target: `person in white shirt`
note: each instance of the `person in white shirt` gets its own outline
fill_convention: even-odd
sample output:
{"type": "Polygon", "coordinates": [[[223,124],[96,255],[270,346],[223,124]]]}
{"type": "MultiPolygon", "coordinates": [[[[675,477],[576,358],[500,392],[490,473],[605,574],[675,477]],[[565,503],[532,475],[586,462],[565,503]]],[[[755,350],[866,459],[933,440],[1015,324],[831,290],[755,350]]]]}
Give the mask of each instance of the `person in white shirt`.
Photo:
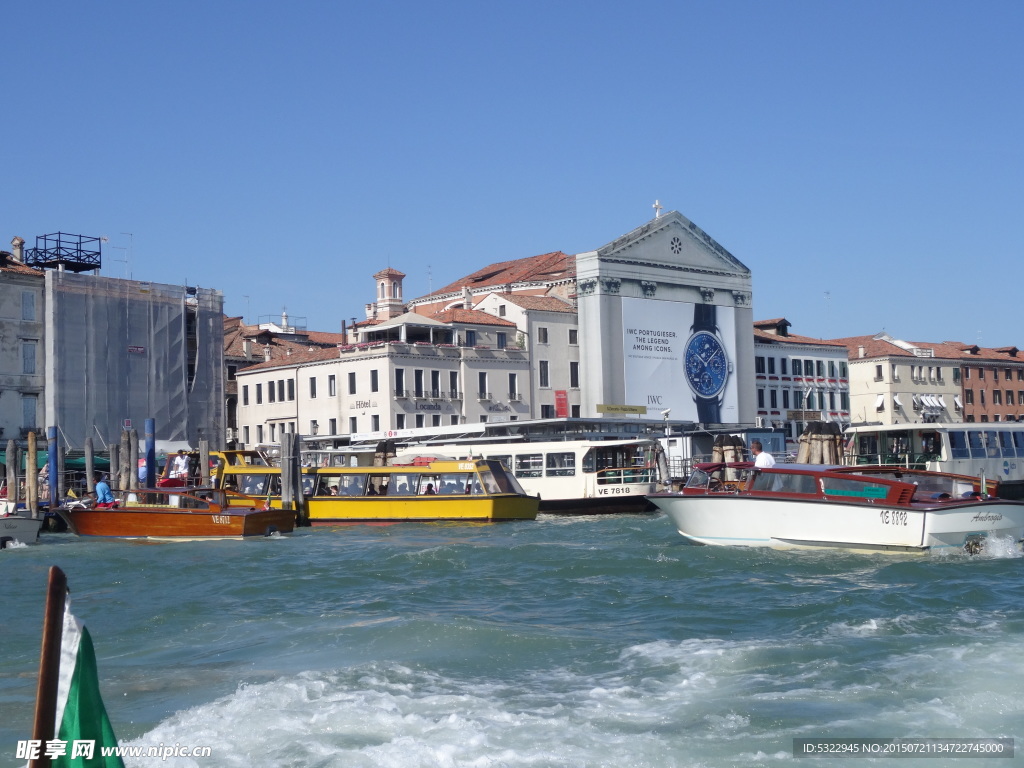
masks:
{"type": "Polygon", "coordinates": [[[756,439],[751,442],[751,452],[754,457],[754,466],[757,468],[768,468],[773,467],[776,463],[772,455],[762,450],[762,443],[756,439]]]}
{"type": "Polygon", "coordinates": [[[173,459],[171,475],[174,478],[185,480],[188,478],[189,466],[189,459],[182,449],[178,453],[173,459]]]}

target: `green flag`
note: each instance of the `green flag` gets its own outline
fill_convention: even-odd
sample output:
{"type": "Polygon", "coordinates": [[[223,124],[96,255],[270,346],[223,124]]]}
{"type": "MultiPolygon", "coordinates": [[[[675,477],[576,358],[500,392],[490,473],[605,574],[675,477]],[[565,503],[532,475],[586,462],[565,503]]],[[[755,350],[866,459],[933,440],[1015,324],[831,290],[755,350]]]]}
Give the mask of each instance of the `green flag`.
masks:
{"type": "Polygon", "coordinates": [[[56,738],[66,742],[64,753],[53,758],[52,765],[56,768],[125,768],[120,755],[103,753],[117,747],[117,741],[101,698],[94,650],[88,630],[69,612],[69,599],[65,605],[59,673],[55,729],[56,738]]]}

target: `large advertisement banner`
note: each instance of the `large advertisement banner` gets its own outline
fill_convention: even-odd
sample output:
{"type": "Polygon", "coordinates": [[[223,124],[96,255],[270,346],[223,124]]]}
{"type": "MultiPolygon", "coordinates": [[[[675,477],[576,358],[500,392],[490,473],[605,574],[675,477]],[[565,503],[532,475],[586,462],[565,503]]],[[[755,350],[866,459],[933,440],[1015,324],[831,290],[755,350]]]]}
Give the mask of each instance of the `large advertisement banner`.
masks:
{"type": "Polygon", "coordinates": [[[738,421],[738,400],[735,369],[735,309],[730,307],[623,297],[622,302],[625,400],[628,405],[646,405],[648,417],[656,417],[669,410],[668,418],[706,423],[734,423],[738,421]]]}

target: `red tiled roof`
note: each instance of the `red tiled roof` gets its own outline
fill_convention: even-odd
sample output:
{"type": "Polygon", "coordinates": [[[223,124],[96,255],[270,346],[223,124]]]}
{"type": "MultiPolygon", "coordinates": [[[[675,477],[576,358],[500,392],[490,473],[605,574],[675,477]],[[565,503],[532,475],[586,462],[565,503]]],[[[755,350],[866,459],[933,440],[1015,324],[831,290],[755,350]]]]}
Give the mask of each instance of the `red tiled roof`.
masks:
{"type": "Polygon", "coordinates": [[[576,274],[576,258],[560,251],[556,251],[531,257],[492,264],[432,292],[427,296],[434,296],[459,292],[464,287],[475,289],[514,283],[535,282],[554,282],[574,278],[576,274]]]}
{"type": "Polygon", "coordinates": [[[519,294],[503,294],[501,298],[503,300],[527,310],[534,310],[573,313],[576,311],[572,305],[563,299],[553,296],[534,296],[519,294]]]}
{"type": "Polygon", "coordinates": [[[515,323],[479,310],[469,310],[461,308],[452,308],[432,315],[433,319],[446,323],[452,323],[509,327],[516,327],[515,323]]]}
{"type": "Polygon", "coordinates": [[[6,251],[0,251],[0,271],[18,274],[36,276],[42,277],[44,274],[44,270],[26,265],[14,259],[12,254],[6,251]]]}

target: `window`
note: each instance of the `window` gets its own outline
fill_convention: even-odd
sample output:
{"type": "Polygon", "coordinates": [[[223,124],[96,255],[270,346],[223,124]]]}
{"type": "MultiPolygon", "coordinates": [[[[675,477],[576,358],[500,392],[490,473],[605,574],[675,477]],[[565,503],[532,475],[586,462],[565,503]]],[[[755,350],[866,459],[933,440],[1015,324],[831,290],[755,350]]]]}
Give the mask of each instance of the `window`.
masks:
{"type": "Polygon", "coordinates": [[[23,341],[22,348],[23,374],[36,374],[36,355],[37,341],[23,341]]]}
{"type": "Polygon", "coordinates": [[[328,396],[333,397],[337,396],[336,376],[334,375],[328,375],[328,396]]]}
{"type": "Polygon", "coordinates": [[[1002,391],[997,389],[993,391],[992,400],[992,405],[1002,405],[1002,391]]]}
{"type": "Polygon", "coordinates": [[[955,366],[952,370],[953,374],[953,380],[954,384],[959,384],[961,380],[961,369],[955,366]]]}
{"type": "Polygon", "coordinates": [[[379,415],[371,415],[371,431],[376,432],[380,430],[380,419],[379,415]]]}
{"type": "Polygon", "coordinates": [[[986,404],[985,390],[980,390],[979,393],[979,401],[981,406],[985,406],[986,404]]]}
{"type": "Polygon", "coordinates": [[[285,391],[284,380],[278,380],[277,384],[278,394],[278,399],[281,403],[285,401],[285,391]]]}
{"type": "Polygon", "coordinates": [[[538,343],[543,344],[548,344],[548,328],[544,327],[538,327],[537,332],[537,337],[538,343]]]}
{"type": "Polygon", "coordinates": [[[802,391],[794,391],[794,409],[798,410],[802,410],[804,407],[804,403],[805,393],[802,391]]]}
{"type": "Polygon", "coordinates": [[[396,368],[394,372],[395,374],[395,394],[400,397],[405,397],[405,382],[404,369],[396,368]]]}
{"type": "Polygon", "coordinates": [[[788,373],[787,369],[788,359],[786,358],[780,358],[780,371],[781,375],[787,375],[788,373]]]}
{"type": "Polygon", "coordinates": [[[437,370],[430,371],[430,396],[434,398],[440,397],[440,378],[441,372],[437,370]]]}
{"type": "Polygon", "coordinates": [[[774,410],[778,408],[778,395],[777,390],[773,389],[769,391],[770,399],[770,407],[774,410]]]}
{"type": "Polygon", "coordinates": [[[421,369],[414,369],[414,388],[413,393],[415,397],[422,397],[424,392],[424,371],[421,369]]]}
{"type": "Polygon", "coordinates": [[[776,374],[776,359],[773,357],[768,357],[767,360],[768,370],[768,374],[776,374]]]}
{"type": "Polygon", "coordinates": [[[790,409],[790,390],[782,390],[782,405],[783,409],[790,409]]]}
{"type": "Polygon", "coordinates": [[[458,425],[459,423],[459,416],[456,414],[454,414],[450,416],[450,424],[453,425],[458,425]]]}
{"type": "Polygon", "coordinates": [[[541,405],[541,418],[548,419],[555,418],[555,410],[554,405],[541,405]]]}
{"type": "Polygon", "coordinates": [[[35,298],[35,294],[30,291],[22,291],[22,321],[36,321],[35,298]]]}
{"type": "Polygon", "coordinates": [[[545,476],[571,476],[575,475],[575,453],[571,452],[551,452],[546,455],[545,460],[545,476]]]}
{"type": "Polygon", "coordinates": [[[295,401],[295,379],[287,379],[287,389],[288,401],[295,401]]]}
{"type": "Polygon", "coordinates": [[[835,394],[834,392],[829,392],[829,409],[833,411],[836,409],[836,405],[835,394]]]}
{"type": "Polygon", "coordinates": [[[498,316],[501,317],[505,317],[506,315],[506,305],[503,304],[498,306],[498,316]]]}
{"type": "Polygon", "coordinates": [[[550,387],[549,374],[549,362],[545,360],[541,360],[539,363],[539,387],[550,387]]]}
{"type": "Polygon", "coordinates": [[[425,425],[425,421],[424,414],[416,414],[415,419],[415,424],[416,428],[423,428],[425,425]]]}
{"type": "Polygon", "coordinates": [[[316,377],[309,377],[309,395],[310,399],[316,399],[317,395],[317,381],[316,377]]]}
{"type": "Polygon", "coordinates": [[[572,405],[570,408],[570,416],[573,418],[579,418],[581,415],[581,405],[572,405]]]}
{"type": "Polygon", "coordinates": [[[262,389],[262,384],[255,384],[255,392],[256,404],[262,404],[263,400],[262,389]]]}
{"type": "Polygon", "coordinates": [[[249,405],[249,386],[245,384],[242,388],[242,403],[245,407],[249,405]]]}
{"type": "Polygon", "coordinates": [[[821,359],[816,362],[816,374],[818,378],[824,378],[824,363],[821,359]]]}
{"type": "Polygon", "coordinates": [[[227,365],[227,380],[235,380],[237,375],[237,365],[227,365]]]}
{"type": "Polygon", "coordinates": [[[476,331],[474,330],[467,329],[465,333],[465,342],[466,346],[475,346],[477,342],[476,339],[476,331]]]}
{"type": "Polygon", "coordinates": [[[357,417],[349,417],[349,433],[353,434],[357,432],[357,417]]]}
{"type": "Polygon", "coordinates": [[[848,370],[846,362],[839,362],[840,374],[840,378],[848,378],[848,370]]]}
{"type": "Polygon", "coordinates": [[[458,371],[449,371],[449,396],[454,399],[458,397],[458,371]]]}
{"type": "Polygon", "coordinates": [[[357,393],[356,388],[356,372],[348,372],[348,394],[353,395],[357,393]]]}
{"type": "Polygon", "coordinates": [[[984,380],[985,378],[985,371],[984,369],[979,367],[978,370],[978,376],[979,380],[984,380]]]}
{"type": "Polygon", "coordinates": [[[765,390],[759,388],[757,391],[757,406],[759,410],[764,410],[766,406],[765,405],[765,390]]]}
{"type": "Polygon", "coordinates": [[[26,428],[37,428],[37,413],[38,397],[35,395],[22,395],[22,418],[23,422],[22,426],[26,428]]]}
{"type": "Polygon", "coordinates": [[[836,377],[836,366],[835,361],[829,359],[828,364],[828,375],[831,379],[836,377]]]}
{"type": "Polygon", "coordinates": [[[396,429],[404,429],[406,425],[406,418],[405,414],[396,414],[396,429]]]}
{"type": "Polygon", "coordinates": [[[268,401],[271,403],[276,402],[276,387],[275,382],[269,382],[267,387],[268,401]]]}
{"type": "Polygon", "coordinates": [[[970,405],[974,405],[974,394],[973,389],[964,389],[964,398],[965,404],[970,405]]]}
{"type": "Polygon", "coordinates": [[[518,399],[517,378],[517,373],[508,373],[508,388],[509,400],[514,400],[518,399]]]}
{"type": "Polygon", "coordinates": [[[264,443],[264,429],[263,425],[257,425],[256,429],[257,443],[264,443]]]}
{"type": "Polygon", "coordinates": [[[844,391],[840,393],[840,407],[842,411],[849,412],[849,394],[844,391]]]}
{"type": "Polygon", "coordinates": [[[437,427],[441,425],[441,414],[433,414],[431,417],[431,422],[432,426],[437,427]]]}
{"type": "Polygon", "coordinates": [[[478,372],[478,392],[480,398],[486,398],[488,390],[487,388],[488,382],[486,372],[478,372]]]}
{"type": "Polygon", "coordinates": [[[242,432],[243,436],[243,443],[248,446],[250,439],[250,427],[246,425],[247,426],[243,426],[242,432]]]}
{"type": "Polygon", "coordinates": [[[379,387],[379,383],[378,370],[373,368],[370,372],[370,392],[378,392],[379,387]]]}
{"type": "Polygon", "coordinates": [[[579,388],[580,384],[579,367],[579,362],[570,362],[569,366],[570,380],[570,388],[579,388]]]}
{"type": "Polygon", "coordinates": [[[496,344],[499,349],[503,349],[507,348],[507,334],[504,332],[497,332],[496,337],[496,344]]]}
{"type": "Polygon", "coordinates": [[[766,371],[765,357],[761,356],[757,356],[755,359],[755,373],[764,374],[766,371]]]}
{"type": "Polygon", "coordinates": [[[881,382],[883,379],[883,372],[882,374],[883,366],[879,364],[875,366],[875,375],[874,380],[877,382],[881,382]]]}
{"type": "Polygon", "coordinates": [[[578,329],[569,329],[568,333],[570,345],[578,345],[578,329]]]}
{"type": "Polygon", "coordinates": [[[314,419],[310,421],[310,425],[309,434],[314,435],[312,434],[317,434],[319,430],[319,426],[318,421],[314,419]]]}

